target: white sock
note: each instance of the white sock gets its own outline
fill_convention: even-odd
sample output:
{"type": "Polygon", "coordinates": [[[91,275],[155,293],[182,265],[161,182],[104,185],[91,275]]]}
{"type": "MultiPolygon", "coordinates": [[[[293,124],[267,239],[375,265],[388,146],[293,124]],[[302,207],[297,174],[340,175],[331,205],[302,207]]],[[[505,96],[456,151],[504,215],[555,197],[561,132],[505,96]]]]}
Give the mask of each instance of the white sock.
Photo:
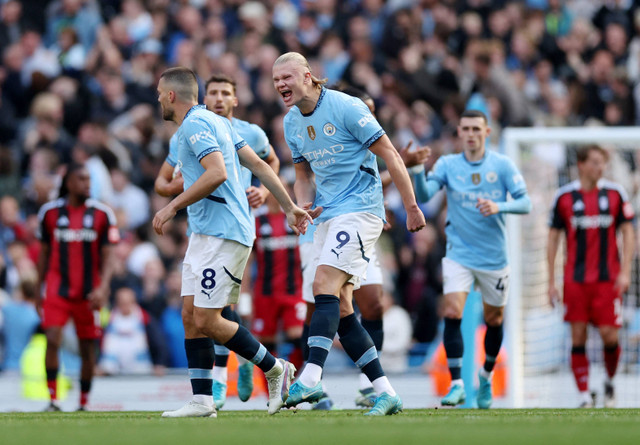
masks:
{"type": "Polygon", "coordinates": [[[392,387],[387,377],[383,376],[376,379],[372,382],[372,385],[378,396],[379,396],[384,392],[391,396],[395,396],[396,394],[395,390],[392,387]]]}
{"type": "Polygon", "coordinates": [[[479,375],[488,380],[491,381],[493,375],[493,371],[491,372],[487,372],[484,367],[481,367],[479,373],[479,375]]]}
{"type": "Polygon", "coordinates": [[[315,364],[311,363],[307,363],[304,369],[299,378],[300,383],[307,387],[313,387],[318,384],[321,380],[322,376],[323,368],[315,364]]]}
{"type": "Polygon", "coordinates": [[[213,396],[208,395],[196,394],[198,395],[193,395],[193,402],[210,407],[214,407],[213,396]]]}
{"type": "Polygon", "coordinates": [[[372,387],[372,385],[368,378],[364,373],[360,373],[359,376],[359,389],[362,390],[367,389],[372,387]]]}
{"type": "Polygon", "coordinates": [[[228,376],[227,367],[220,367],[214,366],[212,374],[212,379],[221,383],[226,384],[228,376]]]}
{"type": "Polygon", "coordinates": [[[276,359],[274,366],[268,371],[265,373],[265,377],[269,377],[276,376],[280,375],[283,371],[284,370],[282,365],[280,361],[276,359]]]}
{"type": "Polygon", "coordinates": [[[454,379],[456,380],[452,380],[450,387],[451,388],[456,385],[458,385],[464,388],[464,383],[462,379],[454,379]]]}

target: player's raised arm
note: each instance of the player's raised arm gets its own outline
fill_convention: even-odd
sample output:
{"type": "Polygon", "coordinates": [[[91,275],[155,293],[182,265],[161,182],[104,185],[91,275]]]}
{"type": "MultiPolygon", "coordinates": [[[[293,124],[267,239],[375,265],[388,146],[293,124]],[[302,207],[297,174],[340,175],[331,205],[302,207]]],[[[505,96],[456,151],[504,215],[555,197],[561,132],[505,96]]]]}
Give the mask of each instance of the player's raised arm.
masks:
{"type": "Polygon", "coordinates": [[[308,213],[294,203],[276,174],[268,164],[257,156],[253,150],[248,144],[236,151],[241,164],[252,172],[267,188],[272,193],[287,215],[287,221],[296,234],[305,233],[308,222],[314,222],[308,213]]]}
{"type": "Polygon", "coordinates": [[[407,227],[412,233],[421,229],[426,225],[424,215],[418,206],[416,200],[411,184],[411,181],[403,162],[397,151],[393,146],[387,135],[383,135],[369,147],[370,151],[384,160],[393,181],[401,195],[405,209],[407,213],[407,227]]]}

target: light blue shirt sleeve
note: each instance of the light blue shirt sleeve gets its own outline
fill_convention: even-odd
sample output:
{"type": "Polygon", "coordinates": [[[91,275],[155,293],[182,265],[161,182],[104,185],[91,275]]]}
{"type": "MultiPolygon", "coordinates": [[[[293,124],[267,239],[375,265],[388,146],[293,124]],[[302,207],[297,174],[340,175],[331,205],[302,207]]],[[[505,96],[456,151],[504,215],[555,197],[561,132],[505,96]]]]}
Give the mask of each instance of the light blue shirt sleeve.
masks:
{"type": "Polygon", "coordinates": [[[209,124],[202,119],[194,118],[196,119],[190,119],[183,124],[184,126],[183,130],[187,146],[189,149],[196,157],[199,163],[205,156],[216,151],[220,151],[220,146],[213,129],[209,124]]]}
{"type": "Polygon", "coordinates": [[[178,142],[177,131],[171,138],[169,142],[169,152],[165,160],[171,167],[175,167],[177,165],[178,157],[178,142]]]}
{"type": "Polygon", "coordinates": [[[426,202],[447,184],[446,175],[446,162],[444,158],[440,158],[429,173],[421,172],[414,174],[414,180],[416,195],[419,202],[426,202]]]}
{"type": "Polygon", "coordinates": [[[295,125],[290,121],[288,114],[283,121],[283,125],[285,136],[285,140],[290,149],[292,153],[292,159],[294,163],[299,163],[305,161],[305,158],[301,154],[295,141],[297,137],[302,137],[294,134],[297,130],[295,125]]]}
{"type": "Polygon", "coordinates": [[[255,135],[254,145],[252,145],[252,148],[259,157],[264,160],[268,157],[271,152],[269,141],[266,134],[258,125],[252,124],[251,127],[254,131],[255,135]]]}
{"type": "Polygon", "coordinates": [[[514,164],[510,159],[505,159],[503,166],[503,177],[505,182],[505,186],[514,200],[498,203],[498,208],[501,213],[505,213],[526,214],[530,212],[532,205],[527,192],[526,184],[523,177],[514,164]]]}
{"type": "Polygon", "coordinates": [[[363,144],[365,148],[369,148],[375,141],[385,134],[383,129],[362,100],[356,98],[352,98],[351,104],[343,110],[343,115],[344,123],[349,131],[359,142],[363,144]]]}

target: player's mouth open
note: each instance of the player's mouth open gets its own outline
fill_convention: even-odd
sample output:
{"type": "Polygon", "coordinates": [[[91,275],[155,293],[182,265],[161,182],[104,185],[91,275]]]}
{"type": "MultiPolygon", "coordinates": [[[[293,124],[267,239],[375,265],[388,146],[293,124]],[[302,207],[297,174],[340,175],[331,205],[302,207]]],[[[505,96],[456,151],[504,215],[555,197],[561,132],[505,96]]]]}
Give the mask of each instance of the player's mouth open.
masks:
{"type": "Polygon", "coordinates": [[[285,101],[286,101],[291,98],[292,94],[291,90],[283,90],[285,91],[281,91],[280,93],[285,101]]]}

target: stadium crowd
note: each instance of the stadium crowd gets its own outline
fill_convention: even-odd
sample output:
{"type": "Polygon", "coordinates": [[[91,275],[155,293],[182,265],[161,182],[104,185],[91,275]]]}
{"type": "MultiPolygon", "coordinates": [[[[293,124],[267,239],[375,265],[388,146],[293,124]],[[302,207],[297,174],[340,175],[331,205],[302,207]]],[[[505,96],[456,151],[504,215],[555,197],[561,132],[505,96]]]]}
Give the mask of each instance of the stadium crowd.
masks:
{"type": "MultiPolygon", "coordinates": [[[[38,208],[56,196],[65,165],[72,161],[86,163],[91,175],[92,196],[115,210],[122,241],[116,246],[115,274],[111,283],[112,323],[135,316],[144,334],[129,345],[147,350],[155,367],[185,367],[180,316],[180,266],[187,244],[185,215],[165,227],[170,236],[157,237],[150,228],[150,217],[169,201],[153,192],[154,183],[176,125],[161,120],[156,91],[159,75],[170,66],[187,66],[197,72],[201,88],[212,73],[220,72],[235,78],[240,105],[233,114],[263,127],[280,160],[283,178],[293,181],[291,153],[284,140],[282,120],[286,111],[272,84],[272,65],[280,54],[294,50],[307,56],[315,73],[328,78],[330,85],[349,84],[368,92],[377,104],[376,116],[397,147],[429,145],[433,150],[430,165],[439,155],[459,151],[455,138],[456,124],[469,101],[484,107],[491,120],[493,146],[499,145],[501,129],[510,126],[637,125],[640,121],[640,0],[317,0],[280,0],[252,1],[228,0],[53,0],[0,1],[0,265],[0,300],[5,320],[0,322],[4,347],[0,367],[16,369],[20,352],[37,323],[33,303],[36,298],[38,208]]],[[[444,254],[444,199],[435,199],[422,207],[429,225],[413,235],[406,231],[400,196],[391,188],[386,195],[390,229],[382,236],[381,249],[386,291],[411,315],[415,343],[429,343],[437,336],[442,285],[440,260],[444,254]]],[[[112,372],[107,353],[101,362],[105,372],[112,372]]],[[[129,369],[151,371],[149,363],[129,369]]],[[[105,331],[116,334],[117,326],[105,331]]]]}

